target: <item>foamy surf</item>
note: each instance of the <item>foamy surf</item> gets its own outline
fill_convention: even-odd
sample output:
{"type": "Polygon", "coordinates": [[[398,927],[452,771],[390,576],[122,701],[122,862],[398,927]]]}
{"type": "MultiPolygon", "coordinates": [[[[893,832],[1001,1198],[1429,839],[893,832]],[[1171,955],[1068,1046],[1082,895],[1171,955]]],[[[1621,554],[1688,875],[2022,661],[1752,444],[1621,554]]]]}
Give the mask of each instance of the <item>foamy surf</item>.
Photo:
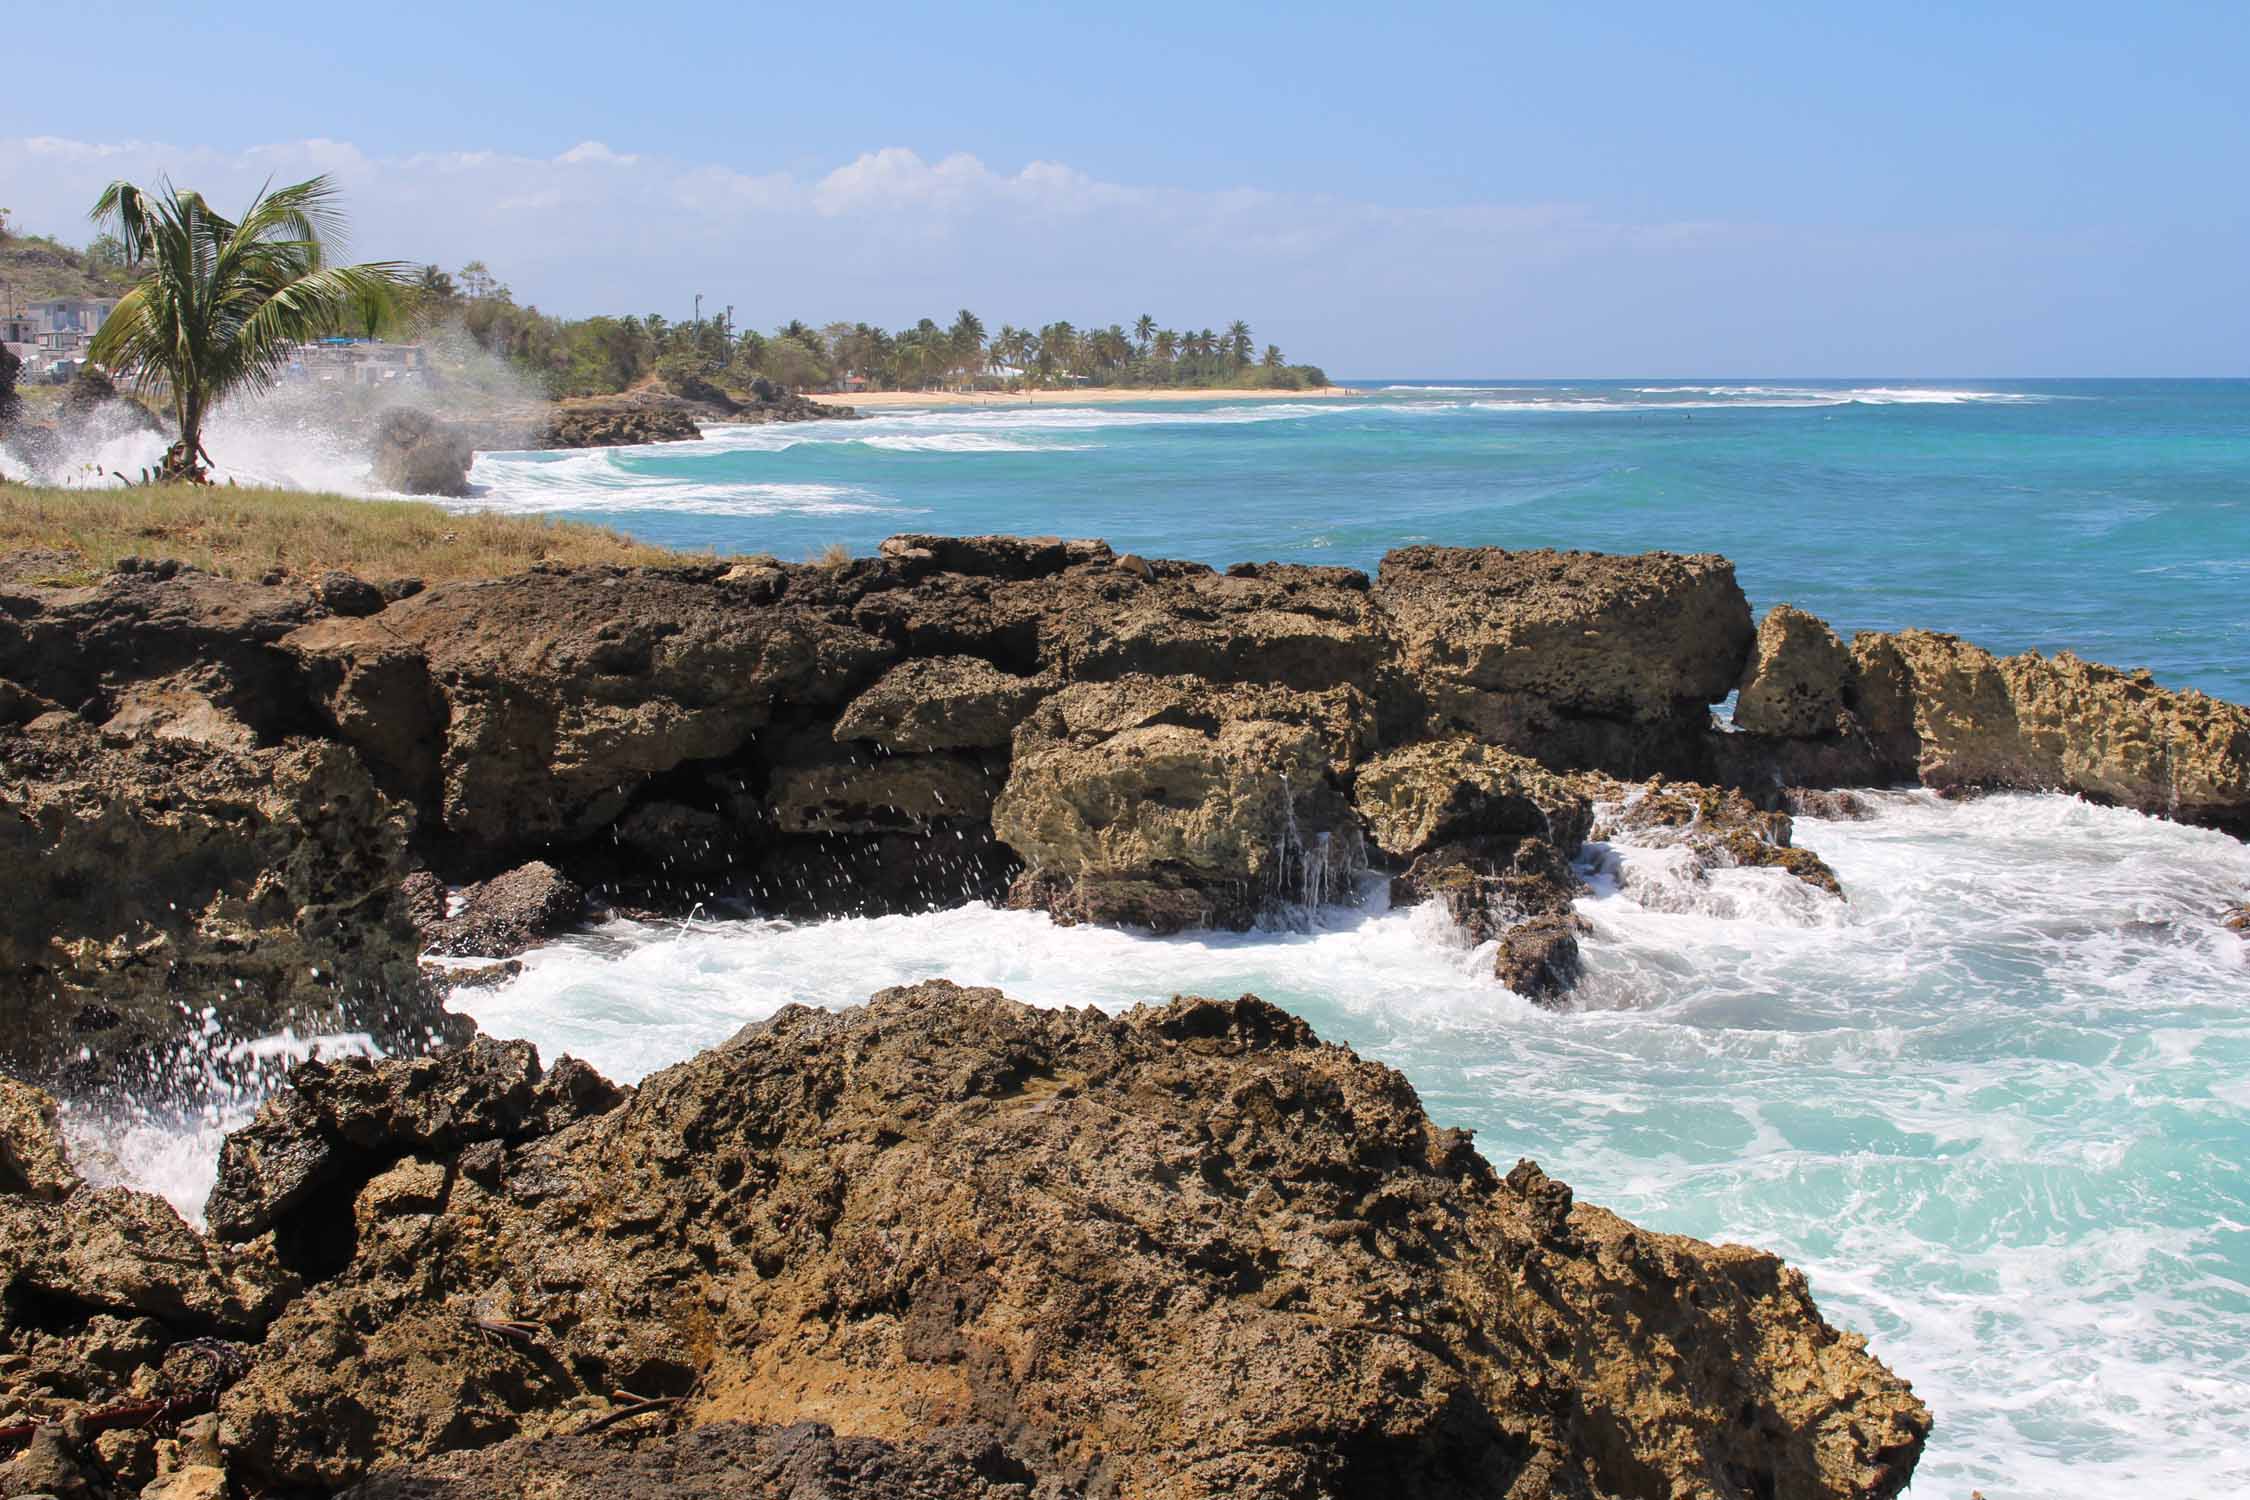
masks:
{"type": "Polygon", "coordinates": [[[2250,1192],[2229,1164],[2249,1159],[2250,951],[2215,915],[2250,879],[2250,851],[2223,836],[2046,795],[1947,803],[1923,794],[1879,794],[1866,822],[1799,821],[1800,841],[1830,860],[1851,899],[1812,896],[1772,870],[1683,871],[1661,851],[1593,850],[1588,980],[1572,1010],[1543,1012],[1490,979],[1490,948],[1470,949],[1427,908],[1332,910],[1312,930],[1150,938],[988,908],[812,924],[706,920],[664,927],[621,924],[534,952],[517,982],[466,1003],[488,1032],[524,1036],[633,1080],[793,1003],[833,1006],[932,976],[997,986],[1030,1003],[1123,1008],[1180,993],[1259,993],[1409,1074],[1437,1119],[1474,1126],[1495,1161],[1532,1154],[1590,1198],[1658,1228],[1767,1246],[1806,1269],[1830,1317],[1865,1332],[1937,1410],[1939,1427],[1919,1477],[1932,1494],[2237,1493],[2250,1481],[2238,1434],[2250,1428],[2250,1192]]]}

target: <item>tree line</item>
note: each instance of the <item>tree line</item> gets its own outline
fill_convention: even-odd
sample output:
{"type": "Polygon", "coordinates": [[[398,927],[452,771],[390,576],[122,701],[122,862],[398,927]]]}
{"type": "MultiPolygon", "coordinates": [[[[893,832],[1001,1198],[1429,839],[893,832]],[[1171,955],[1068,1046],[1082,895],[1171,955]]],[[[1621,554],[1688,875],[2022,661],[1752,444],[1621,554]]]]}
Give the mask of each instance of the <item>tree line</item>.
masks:
{"type": "Polygon", "coordinates": [[[1146,313],[1127,325],[1079,327],[1065,320],[1030,329],[1003,324],[994,332],[966,308],[945,325],[928,318],[894,332],[865,322],[832,322],[819,327],[794,319],[767,333],[736,327],[729,308],[708,317],[674,321],[659,314],[562,319],[519,304],[481,261],[449,273],[434,265],[422,267],[416,287],[423,320],[434,325],[457,321],[479,347],[534,376],[552,396],[591,395],[622,391],[653,375],[676,387],[700,380],[743,391],[759,378],[796,391],[1210,387],[1305,389],[1328,384],[1318,366],[1290,363],[1271,342],[1260,349],[1247,322],[1183,331],[1161,326],[1146,313]]]}

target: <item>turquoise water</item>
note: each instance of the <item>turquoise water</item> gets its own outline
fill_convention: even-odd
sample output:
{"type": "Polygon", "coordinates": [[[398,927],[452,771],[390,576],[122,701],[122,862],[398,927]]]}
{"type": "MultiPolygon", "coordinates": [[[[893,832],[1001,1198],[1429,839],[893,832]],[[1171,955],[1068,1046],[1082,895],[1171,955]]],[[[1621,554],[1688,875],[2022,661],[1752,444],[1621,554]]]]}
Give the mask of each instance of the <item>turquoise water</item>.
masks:
{"type": "Polygon", "coordinates": [[[856,424],[714,429],[704,443],[588,453],[486,456],[475,471],[494,504],[611,522],[662,543],[805,556],[832,542],[864,551],[897,530],[1004,531],[1102,536],[1120,548],[1215,563],[1278,558],[1372,566],[1401,541],[1721,551],[1734,558],[1754,603],[1795,602],[1846,630],[1914,625],[1955,631],[1999,650],[2066,648],[2240,700],[2250,699],[2250,382],[1644,382],[1381,386],[1361,400],[1075,407],[1062,395],[1024,406],[886,413],[856,424]]]}
{"type": "MultiPolygon", "coordinates": [[[[1696,873],[1665,849],[1595,848],[1587,861],[1588,979],[1568,1011],[1527,1005],[1431,910],[1329,909],[1300,930],[1155,939],[986,909],[803,925],[753,919],[613,928],[533,953],[519,982],[464,1002],[482,1025],[634,1080],[789,1002],[846,1005],[884,985],[943,975],[1038,1003],[1125,1006],[1178,993],[1260,993],[1408,1074],[1439,1121],[1470,1126],[1493,1161],[1533,1155],[1582,1194],[1655,1228],[1766,1246],[1806,1269],[1823,1309],[1914,1382],[1938,1420],[1914,1495],[2230,1497],[2250,1493],[2250,944],[2219,927],[2219,911],[2250,888],[2250,849],[2223,836],[2046,795],[1955,802],[1897,792],[1866,822],[1799,821],[1798,840],[1830,860],[1851,899],[1838,902],[1766,870],[1696,873]]],[[[1351,402],[953,409],[830,426],[716,430],[698,445],[480,459],[481,505],[599,519],[664,542],[804,556],[833,541],[861,550],[902,529],[1090,534],[1151,555],[1373,563],[1401,541],[1726,551],[1755,602],[1796,601],[1847,629],[1924,624],[2004,649],[2062,647],[2250,700],[2250,383],[1642,382],[1382,391],[1351,402]]],[[[123,1142],[117,1172],[200,1204],[221,1121],[123,1142]]]]}

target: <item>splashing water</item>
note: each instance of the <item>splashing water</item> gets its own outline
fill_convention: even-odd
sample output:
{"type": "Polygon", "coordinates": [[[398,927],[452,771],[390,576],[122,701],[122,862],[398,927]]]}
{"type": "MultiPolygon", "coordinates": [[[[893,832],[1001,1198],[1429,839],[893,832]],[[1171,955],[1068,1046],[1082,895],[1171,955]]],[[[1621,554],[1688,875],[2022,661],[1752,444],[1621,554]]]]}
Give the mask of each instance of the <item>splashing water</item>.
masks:
{"type": "Polygon", "coordinates": [[[1488,1158],[1536,1157],[1582,1194],[1655,1228],[1769,1247],[1806,1270],[1830,1319],[1863,1332],[1934,1408],[1938,1425],[1916,1492],[2002,1497],[2076,1493],[2238,1494],[2250,1479],[2250,1133],[2250,947],[2215,920],[2250,880],[2250,850],[2222,836],[2051,796],[1999,796],[1960,804],[1906,793],[1873,796],[1869,821],[1799,820],[1799,838],[1836,868],[1850,899],[1839,902],[1771,869],[1688,870],[1669,849],[1597,848],[1584,985],[1570,1010],[1542,1011],[1490,979],[1491,946],[1469,947],[1432,907],[1393,912],[1372,880],[1367,903],[1297,929],[1152,938],[986,908],[808,924],[755,920],[658,927],[621,923],[530,955],[521,980],[465,1002],[486,1030],[577,1055],[625,1080],[679,1060],[787,1004],[846,1005],[884,986],[941,976],[1038,1002],[1123,1008],[1180,993],[1258,993],[1408,1074],[1439,1121],[1475,1127],[1488,1158]]]}

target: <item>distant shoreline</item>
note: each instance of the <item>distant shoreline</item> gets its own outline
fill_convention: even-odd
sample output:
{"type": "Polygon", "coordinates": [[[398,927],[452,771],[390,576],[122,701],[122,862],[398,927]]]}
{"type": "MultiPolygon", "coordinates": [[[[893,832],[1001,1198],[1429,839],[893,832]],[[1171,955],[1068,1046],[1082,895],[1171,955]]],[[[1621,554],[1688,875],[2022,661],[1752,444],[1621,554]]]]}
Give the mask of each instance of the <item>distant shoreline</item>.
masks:
{"type": "Polygon", "coordinates": [[[1366,395],[1365,391],[1336,386],[1292,390],[1265,388],[1138,388],[1106,387],[1025,392],[922,392],[888,391],[847,394],[814,394],[811,399],[825,403],[845,405],[861,411],[913,407],[1071,405],[1208,400],[1263,400],[1330,399],[1366,395]]]}

